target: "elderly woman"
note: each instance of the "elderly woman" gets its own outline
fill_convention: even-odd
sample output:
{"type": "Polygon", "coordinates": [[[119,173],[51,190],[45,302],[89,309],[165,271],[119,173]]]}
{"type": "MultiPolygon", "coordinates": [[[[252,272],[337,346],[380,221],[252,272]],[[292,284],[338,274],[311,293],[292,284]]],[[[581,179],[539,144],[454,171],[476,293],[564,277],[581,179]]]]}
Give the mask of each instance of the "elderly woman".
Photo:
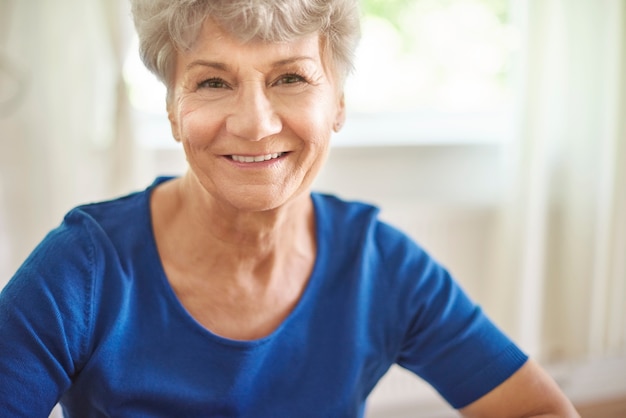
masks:
{"type": "Polygon", "coordinates": [[[486,318],[439,265],[403,234],[378,219],[376,208],[310,192],[311,184],[326,158],[332,132],[340,130],[345,118],[343,83],[349,71],[359,32],[357,0],[134,0],[132,8],[145,64],[167,85],[167,109],[174,139],[183,145],[190,170],[180,178],[160,178],[144,191],[115,200],[78,207],[36,249],[5,288],[0,299],[0,407],[3,417],[45,417],[59,400],[67,417],[362,417],[369,392],[394,362],[427,380],[454,407],[467,417],[578,416],[552,380],[486,318]]]}

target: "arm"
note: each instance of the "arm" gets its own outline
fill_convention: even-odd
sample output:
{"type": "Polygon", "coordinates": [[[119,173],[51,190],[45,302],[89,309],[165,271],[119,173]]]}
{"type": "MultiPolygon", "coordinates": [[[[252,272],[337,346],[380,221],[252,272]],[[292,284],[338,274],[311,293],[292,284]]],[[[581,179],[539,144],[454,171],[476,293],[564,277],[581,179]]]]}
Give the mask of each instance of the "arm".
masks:
{"type": "Polygon", "coordinates": [[[49,235],[29,257],[0,294],[0,411],[3,418],[47,417],[61,395],[70,386],[72,377],[80,365],[80,358],[85,349],[88,334],[91,271],[88,254],[88,245],[65,225],[49,235]]]}
{"type": "Polygon", "coordinates": [[[33,279],[29,275],[19,272],[0,294],[0,409],[2,417],[47,417],[63,391],[69,387],[70,379],[67,370],[71,360],[64,346],[64,327],[54,300],[49,297],[48,288],[39,285],[40,281],[33,279]]]}
{"type": "Polygon", "coordinates": [[[533,360],[529,360],[513,375],[487,394],[460,410],[463,417],[472,418],[529,418],[533,417],[540,418],[577,418],[579,415],[551,377],[533,360]]]}
{"type": "Polygon", "coordinates": [[[400,329],[406,330],[395,362],[418,375],[436,389],[445,400],[467,418],[481,418],[578,417],[576,411],[551,378],[498,328],[467,295],[446,270],[417,246],[393,239],[392,230],[381,228],[380,241],[385,243],[386,265],[398,267],[392,273],[400,279],[398,303],[400,329]]]}

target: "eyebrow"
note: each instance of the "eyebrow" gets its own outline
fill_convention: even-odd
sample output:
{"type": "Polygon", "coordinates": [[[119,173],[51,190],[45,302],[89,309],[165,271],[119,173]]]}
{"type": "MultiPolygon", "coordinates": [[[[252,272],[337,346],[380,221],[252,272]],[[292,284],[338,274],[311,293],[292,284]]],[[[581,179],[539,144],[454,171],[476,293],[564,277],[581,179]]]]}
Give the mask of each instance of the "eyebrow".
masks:
{"type": "Polygon", "coordinates": [[[272,68],[276,68],[293,64],[302,61],[310,61],[315,62],[315,58],[308,56],[297,56],[295,57],[289,58],[281,60],[274,62],[271,66],[272,68]]]}
{"type": "MultiPolygon", "coordinates": [[[[227,64],[220,62],[200,59],[192,62],[187,65],[186,68],[187,71],[196,66],[203,66],[211,68],[221,71],[227,72],[232,68],[227,64]]],[[[279,60],[269,65],[273,69],[293,64],[302,61],[310,61],[315,62],[315,58],[308,56],[298,56],[279,60]]]]}
{"type": "Polygon", "coordinates": [[[209,61],[200,59],[201,60],[196,60],[190,63],[185,67],[187,71],[196,66],[203,66],[213,68],[222,71],[227,71],[231,68],[226,64],[222,63],[213,61],[209,61]]]}

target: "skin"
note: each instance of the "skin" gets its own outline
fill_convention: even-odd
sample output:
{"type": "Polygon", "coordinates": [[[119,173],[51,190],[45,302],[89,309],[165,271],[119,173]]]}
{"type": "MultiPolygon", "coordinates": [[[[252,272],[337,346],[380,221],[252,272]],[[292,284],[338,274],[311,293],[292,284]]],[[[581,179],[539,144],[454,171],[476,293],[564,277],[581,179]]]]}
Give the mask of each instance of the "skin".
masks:
{"type": "Polygon", "coordinates": [[[554,380],[531,358],[524,366],[501,384],[481,398],[459,411],[463,417],[474,418],[519,418],[523,417],[550,418],[564,417],[573,418],[581,418],[569,400],[562,392],[554,380]]]}
{"type": "MultiPolygon", "coordinates": [[[[309,195],[311,184],[326,159],[331,133],[341,128],[345,117],[343,92],[332,65],[322,58],[319,35],[315,34],[284,43],[266,43],[258,41],[243,44],[209,20],[205,23],[199,40],[191,51],[178,52],[171,88],[172,98],[167,105],[174,138],[182,143],[190,168],[183,177],[165,183],[155,189],[151,199],[152,220],[159,252],[166,275],[179,300],[196,320],[214,333],[231,339],[250,340],[266,336],[277,328],[299,301],[313,267],[316,251],[313,208],[309,195]],[[232,159],[280,154],[282,157],[263,162],[243,163],[232,159]]],[[[555,383],[534,361],[530,360],[514,375],[483,397],[459,411],[464,417],[578,417],[577,413],[555,383]]]]}

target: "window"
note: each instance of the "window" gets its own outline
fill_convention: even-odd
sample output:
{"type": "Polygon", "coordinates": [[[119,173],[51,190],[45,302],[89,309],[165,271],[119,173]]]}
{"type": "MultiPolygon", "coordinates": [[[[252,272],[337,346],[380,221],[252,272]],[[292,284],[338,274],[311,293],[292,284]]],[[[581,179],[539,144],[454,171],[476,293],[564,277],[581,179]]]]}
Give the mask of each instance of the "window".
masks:
{"type": "Polygon", "coordinates": [[[501,141],[506,134],[509,124],[513,90],[512,75],[512,60],[518,37],[509,17],[509,0],[363,0],[363,37],[358,53],[355,73],[346,85],[346,98],[352,119],[337,141],[344,144],[387,144],[501,141]]]}
{"type": "MultiPolygon", "coordinates": [[[[485,142],[498,142],[505,138],[509,129],[513,90],[512,75],[513,59],[518,43],[517,31],[511,22],[509,0],[362,0],[363,24],[363,37],[357,53],[355,73],[347,80],[346,97],[349,114],[347,124],[334,142],[336,146],[485,142]]],[[[171,143],[164,108],[164,90],[152,75],[147,75],[136,54],[136,44],[127,63],[126,74],[139,127],[138,135],[142,144],[159,147],[171,143]]]]}

